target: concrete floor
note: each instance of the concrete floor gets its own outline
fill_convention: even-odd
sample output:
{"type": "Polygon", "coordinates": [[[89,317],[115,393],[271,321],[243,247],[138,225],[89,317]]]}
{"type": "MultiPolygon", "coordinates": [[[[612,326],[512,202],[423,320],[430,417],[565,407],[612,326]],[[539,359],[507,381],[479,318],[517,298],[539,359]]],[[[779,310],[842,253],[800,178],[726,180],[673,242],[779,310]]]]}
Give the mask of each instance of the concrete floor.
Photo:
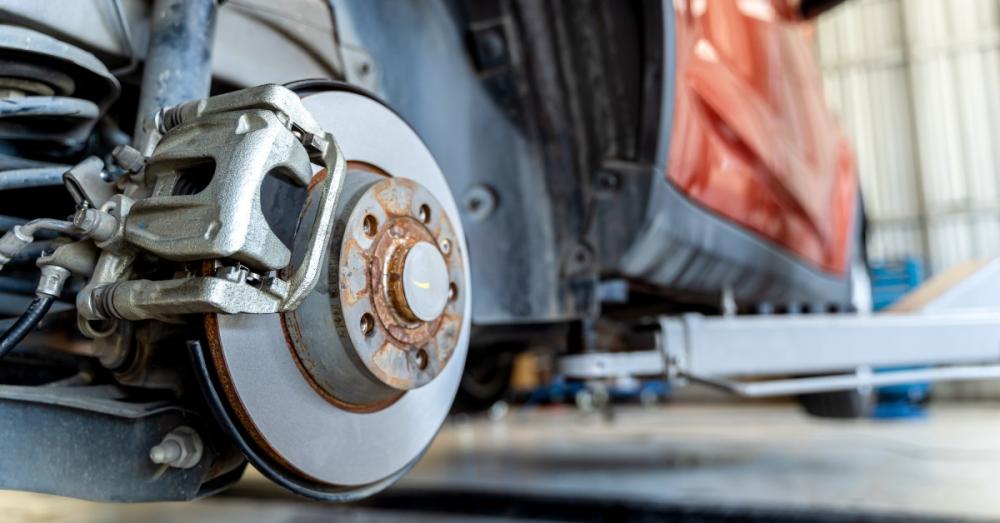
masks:
{"type": "MultiPolygon", "coordinates": [[[[791,404],[739,405],[680,405],[654,409],[618,408],[612,421],[564,408],[513,411],[500,420],[462,419],[451,420],[418,466],[373,507],[332,507],[294,499],[253,473],[226,495],[187,504],[105,505],[25,493],[0,493],[0,521],[41,523],[147,521],[167,523],[186,521],[230,522],[235,521],[399,521],[402,514],[392,511],[393,496],[408,492],[459,491],[463,493],[489,492],[642,502],[682,506],[724,507],[731,514],[762,508],[778,508],[806,515],[867,513],[871,514],[983,518],[1000,521],[1000,404],[935,405],[926,420],[837,422],[806,418],[791,404]]],[[[439,513],[406,513],[406,521],[443,521],[439,513]]]]}
{"type": "Polygon", "coordinates": [[[674,406],[656,410],[640,409],[619,410],[612,423],[571,411],[515,413],[500,422],[453,423],[440,437],[420,465],[401,484],[412,485],[575,494],[708,505],[789,507],[800,509],[855,510],[1000,519],[1000,404],[937,405],[926,419],[890,421],[837,421],[808,418],[791,404],[755,406],[674,406]]]}

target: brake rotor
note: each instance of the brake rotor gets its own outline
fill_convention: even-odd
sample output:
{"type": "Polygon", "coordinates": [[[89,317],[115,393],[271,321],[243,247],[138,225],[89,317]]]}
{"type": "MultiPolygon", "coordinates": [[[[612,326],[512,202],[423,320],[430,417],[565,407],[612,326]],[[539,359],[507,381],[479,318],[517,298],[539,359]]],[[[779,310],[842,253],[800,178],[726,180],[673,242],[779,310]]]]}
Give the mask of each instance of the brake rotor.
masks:
{"type": "MultiPolygon", "coordinates": [[[[211,396],[226,404],[223,414],[252,463],[285,486],[309,496],[344,498],[344,492],[368,493],[387,484],[407,470],[426,449],[446,417],[460,381],[468,344],[470,309],[467,251],[457,207],[442,173],[421,139],[397,114],[369,96],[352,90],[300,89],[304,104],[321,126],[335,137],[349,166],[339,201],[334,235],[319,285],[297,310],[281,315],[207,315],[205,325],[212,373],[211,396]]],[[[293,266],[308,239],[298,234],[293,239],[293,266]]],[[[295,230],[308,231],[306,212],[295,230]]]]}

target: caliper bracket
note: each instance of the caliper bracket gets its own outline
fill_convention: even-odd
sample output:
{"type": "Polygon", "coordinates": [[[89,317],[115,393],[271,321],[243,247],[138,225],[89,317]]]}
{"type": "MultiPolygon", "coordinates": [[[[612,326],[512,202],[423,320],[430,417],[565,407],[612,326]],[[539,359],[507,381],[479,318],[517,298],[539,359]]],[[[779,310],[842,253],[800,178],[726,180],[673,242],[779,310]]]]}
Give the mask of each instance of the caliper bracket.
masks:
{"type": "Polygon", "coordinates": [[[161,111],[154,117],[161,137],[139,181],[148,197],[138,197],[125,219],[124,242],[137,250],[171,261],[198,261],[231,260],[263,275],[260,285],[209,276],[193,276],[160,281],[139,280],[121,281],[95,287],[91,295],[88,319],[119,318],[131,320],[166,319],[191,313],[272,313],[295,309],[316,285],[332,233],[335,211],[347,167],[333,136],[323,131],[293,92],[279,85],[265,85],[188,103],[161,111]],[[309,190],[304,209],[317,208],[305,254],[295,269],[287,267],[292,256],[265,221],[260,204],[260,188],[265,176],[278,175],[309,190]],[[326,170],[314,174],[312,163],[322,163],[326,170]],[[292,275],[285,281],[278,272],[285,268],[292,275]]]}

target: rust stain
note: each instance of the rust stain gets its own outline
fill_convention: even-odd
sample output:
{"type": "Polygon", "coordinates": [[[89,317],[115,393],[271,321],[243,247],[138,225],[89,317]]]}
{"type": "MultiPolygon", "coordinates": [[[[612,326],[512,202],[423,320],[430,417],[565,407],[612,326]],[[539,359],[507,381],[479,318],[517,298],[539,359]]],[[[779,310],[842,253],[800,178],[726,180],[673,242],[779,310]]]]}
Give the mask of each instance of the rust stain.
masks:
{"type": "Polygon", "coordinates": [[[291,464],[280,455],[270,444],[253,421],[239,397],[232,382],[231,376],[223,356],[217,318],[217,314],[204,314],[204,323],[206,339],[218,382],[225,398],[240,425],[244,428],[256,445],[271,459],[283,467],[304,477],[319,481],[291,464]]]}
{"type": "Polygon", "coordinates": [[[311,192],[315,187],[323,182],[326,178],[328,173],[327,169],[324,168],[319,171],[311,178],[309,183],[306,189],[311,192]]]}
{"type": "Polygon", "coordinates": [[[379,411],[397,402],[406,392],[402,392],[395,396],[367,404],[355,404],[339,399],[324,389],[315,379],[309,369],[315,368],[315,364],[302,356],[309,351],[296,351],[296,343],[303,344],[300,328],[291,313],[281,313],[281,319],[282,328],[284,332],[287,346],[298,369],[312,389],[327,402],[337,408],[351,412],[368,413],[379,411]]]}
{"type": "Polygon", "coordinates": [[[420,222],[409,216],[396,216],[387,226],[385,233],[378,237],[374,246],[368,271],[369,279],[370,297],[377,316],[394,344],[407,349],[411,346],[426,343],[433,335],[440,323],[440,318],[430,322],[421,322],[405,314],[406,307],[403,301],[399,275],[401,269],[402,255],[414,244],[421,241],[434,242],[434,238],[420,222]]]}
{"type": "Polygon", "coordinates": [[[339,271],[338,286],[341,291],[339,296],[347,306],[352,306],[367,296],[369,288],[367,278],[361,278],[365,284],[364,288],[357,292],[353,292],[348,283],[352,278],[353,274],[351,270],[350,260],[352,255],[357,254],[362,261],[363,268],[368,265],[369,261],[364,249],[359,245],[355,239],[346,236],[339,259],[342,265],[339,271]]]}
{"type": "Polygon", "coordinates": [[[347,170],[361,171],[374,174],[388,178],[392,178],[392,176],[382,169],[372,164],[366,162],[351,160],[346,163],[347,170]]]}

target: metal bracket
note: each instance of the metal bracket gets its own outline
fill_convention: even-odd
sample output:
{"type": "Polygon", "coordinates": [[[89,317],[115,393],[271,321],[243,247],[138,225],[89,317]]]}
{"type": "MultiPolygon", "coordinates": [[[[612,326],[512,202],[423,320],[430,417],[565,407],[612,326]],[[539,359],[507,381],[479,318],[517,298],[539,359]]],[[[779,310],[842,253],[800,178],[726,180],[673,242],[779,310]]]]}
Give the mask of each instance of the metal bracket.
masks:
{"type": "Polygon", "coordinates": [[[741,396],[760,397],[855,389],[916,382],[1000,379],[1000,313],[976,312],[926,314],[757,316],[709,317],[698,315],[660,318],[656,349],[635,352],[582,354],[562,357],[559,370],[567,377],[585,379],[663,376],[676,382],[684,379],[712,386],[741,396]],[[872,373],[872,368],[921,366],[925,368],[872,373]]]}
{"type": "Polygon", "coordinates": [[[994,365],[971,365],[873,372],[869,367],[859,367],[855,373],[801,378],[778,379],[750,382],[744,382],[729,379],[687,376],[692,381],[723,390],[744,397],[766,397],[794,395],[845,390],[869,390],[876,387],[926,382],[1000,379],[1000,364],[994,365]]]}
{"type": "Polygon", "coordinates": [[[333,231],[334,216],[346,172],[346,162],[333,136],[323,131],[293,92],[281,86],[265,85],[188,103],[159,112],[153,119],[161,137],[141,176],[149,197],[139,197],[125,219],[125,241],[135,248],[164,259],[182,261],[234,260],[261,274],[260,285],[209,276],[195,276],[162,281],[135,280],[121,281],[93,289],[87,319],[122,318],[131,320],[160,319],[167,321],[181,314],[206,313],[274,313],[296,309],[317,284],[333,231]],[[302,214],[314,213],[307,250],[296,268],[288,267],[292,255],[270,228],[261,212],[259,190],[264,178],[278,171],[292,182],[309,190],[302,214]],[[199,190],[185,192],[183,185],[186,175],[205,185],[199,190]],[[313,174],[312,162],[322,163],[326,170],[313,174]],[[284,268],[292,274],[286,281],[278,274],[284,268]]]}

